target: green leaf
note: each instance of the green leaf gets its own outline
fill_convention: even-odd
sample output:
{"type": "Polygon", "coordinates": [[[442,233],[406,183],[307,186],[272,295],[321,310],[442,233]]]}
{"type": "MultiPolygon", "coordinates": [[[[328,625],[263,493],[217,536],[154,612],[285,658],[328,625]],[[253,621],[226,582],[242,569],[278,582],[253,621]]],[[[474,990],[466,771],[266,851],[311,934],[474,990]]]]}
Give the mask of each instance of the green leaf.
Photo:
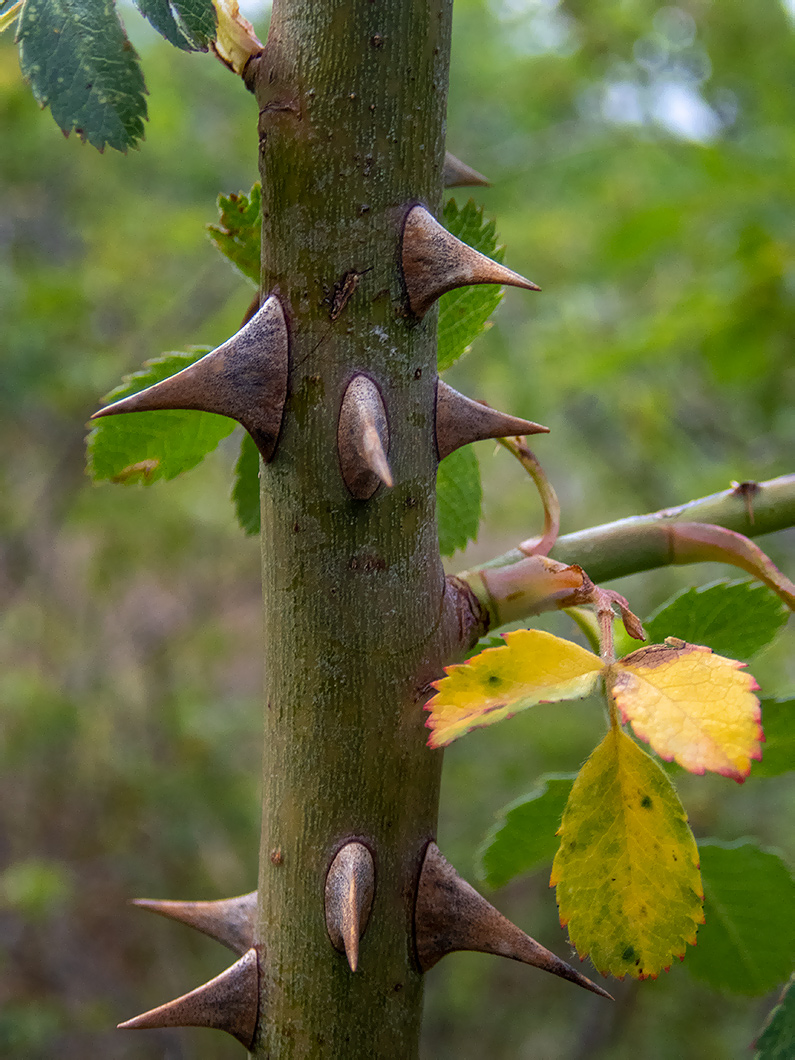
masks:
{"type": "Polygon", "coordinates": [[[49,105],[55,121],[67,135],[72,131],[101,151],[108,145],[120,151],[136,145],[143,136],[146,115],[145,87],[136,52],[128,40],[112,0],[26,0],[21,12],[17,37],[20,47],[20,63],[23,74],[30,82],[36,100],[42,106],[49,105]]]}
{"type": "Polygon", "coordinates": [[[233,486],[231,496],[234,505],[238,523],[247,535],[259,534],[260,528],[260,496],[259,481],[260,459],[259,453],[251,436],[246,432],[243,437],[239,457],[235,466],[233,486]]]}
{"type": "Polygon", "coordinates": [[[17,0],[13,3],[0,3],[0,34],[11,26],[16,20],[21,11],[24,0],[17,0]]]}
{"type": "Polygon", "coordinates": [[[795,976],[793,976],[781,996],[776,1006],[771,1012],[762,1031],[755,1044],[757,1049],[756,1060],[791,1060],[795,1053],[795,976]]]}
{"type": "Polygon", "coordinates": [[[754,580],[732,581],[725,580],[681,592],[661,606],[644,624],[650,643],[663,643],[667,637],[672,636],[689,642],[708,646],[717,654],[746,661],[770,643],[786,622],[789,612],[775,593],[754,580]]]}
{"type": "Polygon", "coordinates": [[[752,777],[771,777],[780,775],[795,769],[795,699],[782,700],[770,699],[761,701],[762,715],[762,723],[765,739],[762,749],[762,761],[754,764],[751,773],[752,777]]]}
{"type": "MultiPolygon", "coordinates": [[[[437,356],[439,372],[449,368],[469,347],[474,340],[487,326],[489,318],[497,307],[502,297],[502,288],[495,285],[480,285],[460,288],[445,294],[440,298],[437,356]]],[[[448,231],[475,249],[499,262],[503,259],[504,247],[497,247],[494,221],[484,222],[482,207],[478,208],[471,198],[460,210],[452,197],[445,205],[442,221],[448,231]]]]}
{"type": "Polygon", "coordinates": [[[702,912],[697,848],[684,811],[671,782],[657,764],[618,727],[613,727],[585,764],[573,785],[560,830],[560,847],[553,864],[551,883],[556,887],[561,924],[568,927],[570,938],[581,957],[588,955],[601,973],[638,978],[654,977],[694,943],[702,912]]]}
{"type": "Polygon", "coordinates": [[[693,976],[716,989],[747,995],[762,995],[790,976],[795,955],[795,882],[782,858],[745,839],[731,844],[710,840],[699,843],[702,876],[705,898],[704,908],[705,922],[698,932],[698,944],[688,955],[686,966],[693,976]]]}
{"type": "Polygon", "coordinates": [[[501,818],[488,835],[480,852],[483,878],[493,887],[501,887],[518,874],[531,872],[552,863],[559,845],[557,833],[576,774],[550,774],[541,777],[537,788],[504,808],[500,813],[501,818]]]}
{"type": "Polygon", "coordinates": [[[210,239],[219,251],[255,286],[259,284],[261,251],[261,186],[256,182],[247,196],[244,192],[227,196],[220,195],[218,199],[219,224],[207,226],[210,239]]]}
{"type": "MultiPolygon", "coordinates": [[[[90,432],[87,443],[89,473],[94,480],[121,483],[151,483],[161,478],[169,480],[194,467],[227,436],[235,429],[235,422],[230,418],[206,412],[160,410],[122,414],[98,420],[90,432]]],[[[204,349],[187,353],[169,353],[146,363],[143,370],[125,379],[124,383],[105,397],[108,403],[137,392],[172,375],[198,360],[208,350],[204,349]]]]}
{"type": "Polygon", "coordinates": [[[476,539],[481,515],[481,499],[482,495],[479,466],[476,455],[470,446],[464,446],[445,457],[438,466],[437,479],[437,518],[440,550],[442,555],[449,556],[459,549],[464,549],[469,541],[476,539]]]}
{"type": "Polygon", "coordinates": [[[216,15],[212,0],[142,0],[135,0],[136,5],[141,13],[163,37],[176,47],[189,51],[207,51],[216,31],[216,15]]]}

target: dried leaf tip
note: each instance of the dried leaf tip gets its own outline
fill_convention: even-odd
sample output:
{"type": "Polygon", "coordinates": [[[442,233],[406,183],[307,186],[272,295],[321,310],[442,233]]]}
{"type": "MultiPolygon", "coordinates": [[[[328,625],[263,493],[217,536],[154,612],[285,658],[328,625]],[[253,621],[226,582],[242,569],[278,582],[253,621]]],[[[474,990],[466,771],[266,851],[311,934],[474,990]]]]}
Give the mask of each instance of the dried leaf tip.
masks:
{"type": "Polygon", "coordinates": [[[370,851],[361,843],[354,841],[343,846],[333,860],[326,879],[325,890],[325,914],[328,933],[335,948],[346,955],[351,971],[356,972],[358,965],[359,942],[367,926],[373,902],[375,882],[374,862],[370,851]]]}
{"type": "Polygon", "coordinates": [[[169,1027],[204,1027],[226,1031],[248,1048],[252,1045],[256,1029],[259,1000],[259,976],[257,951],[252,947],[234,964],[220,975],[188,994],[118,1025],[120,1029],[151,1029],[169,1027]]]}
{"type": "Polygon", "coordinates": [[[530,290],[539,290],[537,285],[473,249],[452,235],[422,206],[416,205],[408,211],[403,230],[402,253],[403,273],[411,311],[420,318],[442,294],[462,286],[491,283],[515,286],[530,290]]]}
{"type": "Polygon", "coordinates": [[[338,451],[342,475],[346,486],[353,497],[363,500],[369,499],[381,483],[388,487],[393,486],[393,477],[387,458],[389,446],[389,430],[385,407],[380,393],[374,381],[365,375],[356,375],[349,384],[343,397],[338,426],[338,451]]]}
{"type": "Polygon", "coordinates": [[[160,915],[186,924],[218,941],[240,956],[252,947],[258,893],[254,891],[244,895],[225,900],[187,902],[141,899],[134,900],[132,904],[160,915]]]}
{"type": "Polygon", "coordinates": [[[490,181],[484,176],[449,152],[446,152],[444,160],[443,181],[445,187],[474,186],[482,186],[487,187],[491,186],[490,181]]]}
{"type": "Polygon", "coordinates": [[[496,954],[543,969],[611,1000],[612,996],[528,936],[504,917],[476,891],[460,877],[441,854],[435,843],[429,843],[420,876],[415,914],[415,944],[421,970],[426,972],[448,953],[460,950],[468,950],[496,954]]]}
{"type": "Polygon", "coordinates": [[[229,340],[186,369],[146,389],[114,403],[96,412],[92,419],[115,414],[159,410],[197,410],[224,415],[239,421],[250,433],[265,461],[271,460],[276,448],[287,391],[289,339],[284,314],[278,298],[270,296],[255,315],[229,340]]]}
{"type": "Polygon", "coordinates": [[[439,380],[437,386],[436,411],[436,443],[440,460],[465,444],[480,440],[543,433],[548,433],[548,428],[533,422],[510,416],[466,397],[439,380]]]}

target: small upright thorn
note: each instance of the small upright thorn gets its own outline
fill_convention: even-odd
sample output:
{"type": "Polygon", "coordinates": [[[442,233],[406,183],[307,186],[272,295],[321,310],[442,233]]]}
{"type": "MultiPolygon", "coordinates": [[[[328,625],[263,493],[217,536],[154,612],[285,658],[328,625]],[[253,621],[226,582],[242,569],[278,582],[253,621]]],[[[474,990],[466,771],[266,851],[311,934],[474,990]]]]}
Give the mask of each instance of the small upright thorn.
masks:
{"type": "Polygon", "coordinates": [[[431,842],[428,847],[420,875],[415,913],[415,942],[419,964],[424,973],[450,952],[466,950],[496,954],[543,969],[611,1000],[612,996],[528,936],[504,917],[472,887],[461,878],[441,854],[435,843],[431,842]]]}
{"type": "Polygon", "coordinates": [[[191,902],[139,899],[133,900],[133,905],[186,924],[218,941],[240,956],[252,947],[257,903],[257,891],[240,896],[224,900],[191,902]]]}
{"type": "Polygon", "coordinates": [[[448,151],[445,155],[443,173],[444,187],[475,186],[491,187],[491,183],[487,178],[448,151]]]}
{"type": "Polygon", "coordinates": [[[416,205],[409,210],[404,224],[402,248],[402,261],[403,273],[411,311],[420,318],[441,295],[455,288],[478,284],[501,284],[515,286],[530,290],[539,290],[537,285],[473,249],[452,235],[422,206],[416,205]]]}
{"type": "Polygon", "coordinates": [[[510,416],[466,397],[439,380],[437,384],[436,413],[436,443],[440,460],[465,444],[475,441],[541,433],[548,433],[549,429],[533,422],[510,416]]]}
{"type": "Polygon", "coordinates": [[[93,419],[115,414],[170,409],[198,410],[224,415],[237,420],[249,431],[266,463],[273,456],[278,439],[287,392],[289,339],[284,314],[278,298],[272,294],[257,312],[231,339],[184,370],[146,389],[94,412],[93,419]]]}
{"type": "Polygon", "coordinates": [[[353,841],[344,845],[336,855],[330,867],[325,883],[325,914],[328,933],[334,947],[346,955],[351,971],[356,972],[358,964],[359,940],[363,936],[370,914],[374,895],[375,873],[373,858],[369,850],[360,842],[353,841]]]}
{"type": "Polygon", "coordinates": [[[217,977],[193,991],[168,1003],[118,1025],[119,1029],[149,1029],[169,1027],[204,1027],[223,1030],[232,1035],[248,1049],[252,1046],[256,1029],[259,1003],[259,984],[258,957],[256,949],[251,948],[234,964],[217,977]]]}
{"type": "Polygon", "coordinates": [[[343,397],[338,426],[338,449],[341,471],[346,486],[353,497],[363,500],[369,499],[375,492],[380,482],[390,488],[394,483],[387,457],[389,446],[389,430],[385,407],[380,393],[374,381],[365,375],[357,375],[350,382],[343,397]]]}

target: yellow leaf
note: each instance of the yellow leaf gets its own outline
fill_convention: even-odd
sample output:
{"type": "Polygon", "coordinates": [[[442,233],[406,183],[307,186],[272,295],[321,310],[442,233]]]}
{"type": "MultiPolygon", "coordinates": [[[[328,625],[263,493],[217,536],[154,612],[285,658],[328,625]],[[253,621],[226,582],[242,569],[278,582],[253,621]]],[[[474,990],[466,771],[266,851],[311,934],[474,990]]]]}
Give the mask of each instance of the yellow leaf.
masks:
{"type": "Polygon", "coordinates": [[[716,772],[742,782],[750,771],[751,759],[761,759],[761,713],[758,699],[753,693],[758,687],[753,677],[742,670],[743,664],[714,654],[708,649],[669,637],[664,644],[642,648],[616,663],[609,679],[614,699],[624,722],[630,721],[637,736],[649,744],[664,760],[673,760],[692,773],[716,772]]]}
{"type": "Polygon", "coordinates": [[[553,864],[551,885],[556,887],[560,918],[581,957],[589,956],[600,972],[618,977],[655,978],[677,956],[683,956],[686,944],[695,944],[696,926],[703,921],[703,894],[698,866],[698,851],[684,811],[672,785],[657,763],[631,740],[619,727],[614,725],[584,765],[572,788],[560,829],[561,844],[553,864]]]}
{"type": "Polygon", "coordinates": [[[447,676],[434,684],[437,692],[427,706],[430,716],[426,724],[433,731],[427,743],[432,747],[444,746],[476,727],[487,726],[539,703],[581,698],[593,691],[603,668],[600,658],[575,644],[539,630],[519,630],[505,635],[505,646],[487,649],[464,664],[447,668],[447,676]]]}

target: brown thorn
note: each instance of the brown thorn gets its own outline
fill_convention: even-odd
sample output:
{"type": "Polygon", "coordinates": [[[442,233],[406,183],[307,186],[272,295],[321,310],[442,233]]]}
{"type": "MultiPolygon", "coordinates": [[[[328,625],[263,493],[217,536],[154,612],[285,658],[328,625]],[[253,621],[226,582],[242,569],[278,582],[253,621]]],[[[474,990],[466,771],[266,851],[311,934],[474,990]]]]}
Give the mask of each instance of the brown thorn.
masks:
{"type": "Polygon", "coordinates": [[[431,842],[428,846],[420,877],[415,914],[415,942],[419,963],[423,972],[427,971],[449,952],[468,950],[496,954],[543,969],[597,994],[612,1000],[611,995],[528,936],[504,917],[472,887],[461,878],[441,854],[435,843],[431,842]]]}
{"type": "Polygon", "coordinates": [[[273,456],[278,438],[287,391],[289,338],[283,311],[279,299],[271,295],[259,310],[231,339],[184,370],[144,390],[104,407],[93,415],[92,419],[123,413],[173,409],[204,411],[228,416],[240,422],[251,435],[266,463],[273,456]]]}
{"type": "Polygon", "coordinates": [[[328,873],[325,886],[325,914],[328,933],[334,947],[340,952],[345,953],[352,973],[357,970],[359,943],[368,923],[373,901],[375,882],[375,869],[371,853],[362,843],[354,841],[344,845],[335,856],[328,873]]]}
{"type": "Polygon", "coordinates": [[[191,902],[139,899],[133,900],[133,905],[186,924],[220,942],[238,955],[245,953],[253,944],[255,919],[257,904],[257,891],[225,900],[191,902]]]}
{"type": "Polygon", "coordinates": [[[232,1035],[247,1048],[251,1048],[256,1030],[259,1001],[259,979],[258,956],[255,948],[251,948],[234,964],[218,976],[195,990],[177,999],[118,1025],[119,1029],[149,1029],[169,1027],[205,1027],[222,1030],[232,1035]]]}
{"type": "Polygon", "coordinates": [[[374,494],[380,482],[390,488],[393,484],[393,477],[387,458],[389,446],[389,431],[385,407],[377,385],[366,375],[357,375],[350,382],[343,397],[338,426],[338,450],[342,476],[349,491],[356,499],[367,500],[374,494]]]}
{"type": "Polygon", "coordinates": [[[514,286],[530,290],[539,290],[537,285],[473,249],[452,235],[422,206],[416,205],[408,211],[403,230],[402,253],[403,274],[411,310],[417,317],[422,317],[439,297],[446,292],[462,286],[487,283],[514,286]]]}
{"type": "Polygon", "coordinates": [[[445,153],[443,173],[443,182],[445,187],[474,186],[490,187],[491,183],[487,178],[449,152],[445,153]]]}
{"type": "Polygon", "coordinates": [[[486,439],[519,436],[540,433],[548,433],[548,428],[535,423],[507,415],[466,397],[439,380],[437,384],[436,415],[436,438],[438,454],[440,460],[462,446],[471,442],[486,439]]]}

